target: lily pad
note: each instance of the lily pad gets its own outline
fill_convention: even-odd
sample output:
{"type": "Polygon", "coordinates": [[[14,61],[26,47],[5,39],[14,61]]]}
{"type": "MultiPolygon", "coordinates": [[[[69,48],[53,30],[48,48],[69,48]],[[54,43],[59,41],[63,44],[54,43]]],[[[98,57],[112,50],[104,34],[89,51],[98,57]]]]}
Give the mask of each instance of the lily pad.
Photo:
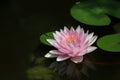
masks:
{"type": "Polygon", "coordinates": [[[98,39],[97,43],[98,47],[106,51],[115,52],[120,52],[120,33],[116,34],[113,34],[104,36],[98,39]]]}
{"type": "Polygon", "coordinates": [[[51,46],[50,42],[49,44],[47,40],[48,39],[54,39],[53,34],[53,32],[49,32],[44,34],[43,33],[40,37],[40,40],[43,44],[51,46]]]}
{"type": "Polygon", "coordinates": [[[90,0],[78,3],[72,7],[70,12],[72,17],[78,21],[89,25],[102,26],[108,25],[112,22],[111,21],[108,15],[114,16],[115,17],[120,18],[120,5],[119,7],[120,2],[119,4],[117,1],[110,0],[108,3],[108,0],[105,1],[103,0],[91,1],[93,0],[89,1],[90,0]]]}
{"type": "Polygon", "coordinates": [[[77,4],[71,8],[71,13],[72,17],[81,22],[86,24],[93,25],[101,26],[105,25],[109,25],[110,24],[110,20],[108,16],[104,14],[103,14],[105,10],[102,9],[95,4],[91,3],[93,4],[91,4],[87,2],[83,2],[85,3],[81,3],[77,4]]]}
{"type": "Polygon", "coordinates": [[[117,18],[120,18],[120,2],[116,1],[112,1],[110,2],[108,3],[110,4],[105,4],[105,8],[107,9],[107,14],[117,18]]]}

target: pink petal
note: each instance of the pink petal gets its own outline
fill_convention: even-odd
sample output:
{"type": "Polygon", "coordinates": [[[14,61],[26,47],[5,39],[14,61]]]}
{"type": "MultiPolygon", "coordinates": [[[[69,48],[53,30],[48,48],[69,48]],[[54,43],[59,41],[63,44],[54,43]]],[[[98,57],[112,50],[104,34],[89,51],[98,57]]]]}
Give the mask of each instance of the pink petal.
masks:
{"type": "Polygon", "coordinates": [[[82,48],[79,50],[83,50],[88,46],[89,46],[89,42],[87,41],[90,41],[85,38],[87,38],[87,34],[84,34],[81,38],[80,47],[82,48]],[[88,44],[86,44],[87,42],[88,44]]]}
{"type": "Polygon", "coordinates": [[[93,46],[87,48],[87,53],[89,53],[97,49],[97,47],[93,46]]]}
{"type": "Polygon", "coordinates": [[[67,33],[69,30],[65,25],[64,28],[64,33],[67,33]]]}
{"type": "Polygon", "coordinates": [[[84,34],[81,36],[80,47],[82,47],[86,45],[86,40],[85,42],[86,38],[85,34],[84,34]]]}
{"type": "Polygon", "coordinates": [[[83,56],[77,56],[70,59],[75,63],[78,63],[83,61],[83,56]]]}
{"type": "Polygon", "coordinates": [[[86,54],[87,52],[87,50],[85,49],[83,50],[76,55],[78,56],[82,56],[86,54]]]}
{"type": "MultiPolygon", "coordinates": [[[[64,30],[60,29],[60,32],[62,36],[61,37],[65,36],[64,30]]],[[[67,32],[66,34],[68,34],[67,32]]]]}
{"type": "Polygon", "coordinates": [[[83,43],[80,41],[85,41],[83,40],[85,36],[84,29],[79,27],[75,30],[77,31],[77,35],[79,40],[79,44],[80,42],[83,43]]]}
{"type": "Polygon", "coordinates": [[[50,51],[49,52],[49,53],[54,54],[62,54],[60,51],[56,50],[52,50],[50,51]]]}
{"type": "Polygon", "coordinates": [[[85,34],[83,29],[81,29],[81,32],[79,34],[80,41],[80,45],[84,44],[85,40],[86,39],[85,34]]]}
{"type": "Polygon", "coordinates": [[[54,35],[55,40],[59,39],[59,36],[54,33],[53,32],[53,37],[54,35]]]}
{"type": "Polygon", "coordinates": [[[58,56],[57,59],[57,61],[62,61],[66,60],[70,58],[69,56],[58,56]]]}
{"type": "Polygon", "coordinates": [[[93,38],[94,33],[90,33],[87,37],[85,41],[86,42],[90,40],[91,40],[92,36],[93,38]]]}
{"type": "Polygon", "coordinates": [[[48,53],[44,56],[47,58],[53,58],[58,56],[59,55],[48,53]]]}
{"type": "Polygon", "coordinates": [[[53,34],[53,35],[55,39],[58,43],[60,43],[61,39],[62,38],[54,33],[53,34]]]}
{"type": "Polygon", "coordinates": [[[58,31],[56,31],[56,36],[60,36],[58,37],[62,36],[60,32],[58,31]]]}
{"type": "Polygon", "coordinates": [[[69,47],[69,49],[74,49],[74,47],[75,47],[73,43],[69,43],[65,46],[69,47]]]}
{"type": "Polygon", "coordinates": [[[64,38],[71,36],[69,34],[70,32],[68,28],[66,27],[64,27],[63,36],[64,37],[66,37],[64,38]]]}
{"type": "Polygon", "coordinates": [[[60,41],[60,43],[58,43],[59,47],[58,49],[62,52],[65,50],[65,51],[72,51],[70,47],[67,46],[67,44],[64,43],[62,43],[62,41],[60,41]],[[61,43],[62,43],[62,44],[61,43]]]}
{"type": "Polygon", "coordinates": [[[59,46],[56,41],[51,39],[47,39],[48,42],[55,47],[58,48],[59,46]]]}
{"type": "Polygon", "coordinates": [[[55,42],[56,44],[56,41],[51,39],[47,39],[47,40],[52,46],[55,42]]]}
{"type": "Polygon", "coordinates": [[[97,36],[95,36],[91,38],[88,43],[88,46],[92,45],[97,39],[97,36]]]}
{"type": "Polygon", "coordinates": [[[64,30],[60,30],[60,32],[62,36],[60,36],[64,39],[69,36],[69,29],[65,27],[64,26],[64,30]]]}
{"type": "Polygon", "coordinates": [[[79,25],[76,29],[76,30],[78,33],[82,30],[81,29],[79,25]]]}
{"type": "Polygon", "coordinates": [[[71,53],[71,50],[63,49],[65,48],[59,48],[58,50],[63,53],[71,53]]]}
{"type": "Polygon", "coordinates": [[[86,35],[88,35],[89,31],[90,30],[87,30],[86,35]]]}
{"type": "Polygon", "coordinates": [[[73,34],[75,31],[73,27],[71,27],[70,30],[73,34]]]}

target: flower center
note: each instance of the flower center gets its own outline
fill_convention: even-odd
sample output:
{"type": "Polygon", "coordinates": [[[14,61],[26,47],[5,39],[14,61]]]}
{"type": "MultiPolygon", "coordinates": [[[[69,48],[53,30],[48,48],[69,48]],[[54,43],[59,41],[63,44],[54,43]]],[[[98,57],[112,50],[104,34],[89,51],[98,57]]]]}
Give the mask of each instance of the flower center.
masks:
{"type": "Polygon", "coordinates": [[[64,41],[66,43],[71,43],[77,40],[77,36],[69,36],[71,37],[67,37],[64,41]]]}

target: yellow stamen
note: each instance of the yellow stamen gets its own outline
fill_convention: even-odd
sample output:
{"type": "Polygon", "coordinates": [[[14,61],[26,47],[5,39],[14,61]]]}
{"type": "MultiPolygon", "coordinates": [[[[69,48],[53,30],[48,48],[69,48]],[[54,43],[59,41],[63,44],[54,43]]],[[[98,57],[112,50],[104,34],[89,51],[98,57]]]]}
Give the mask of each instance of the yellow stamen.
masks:
{"type": "Polygon", "coordinates": [[[66,43],[71,43],[77,40],[77,37],[75,36],[69,36],[71,37],[67,37],[64,41],[66,43]]]}

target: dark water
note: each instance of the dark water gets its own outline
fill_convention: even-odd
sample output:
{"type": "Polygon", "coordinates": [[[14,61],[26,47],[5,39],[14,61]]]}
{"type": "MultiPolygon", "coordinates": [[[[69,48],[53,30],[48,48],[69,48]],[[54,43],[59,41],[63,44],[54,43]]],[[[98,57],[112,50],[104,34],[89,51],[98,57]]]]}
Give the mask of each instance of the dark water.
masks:
{"type": "MultiPolygon", "coordinates": [[[[0,1],[0,25],[0,47],[1,45],[0,54],[0,80],[27,80],[27,78],[25,72],[28,67],[29,62],[28,57],[30,54],[34,53],[34,51],[39,44],[39,38],[40,34],[44,33],[48,31],[51,31],[55,29],[59,29],[59,27],[61,27],[65,25],[78,25],[78,22],[77,22],[70,16],[69,11],[72,6],[73,5],[74,5],[76,1],[80,1],[78,0],[35,0],[7,0],[5,1],[0,1]],[[55,28],[55,26],[58,26],[58,28],[55,28]]],[[[114,72],[115,76],[114,74],[115,80],[120,80],[120,78],[115,78],[120,76],[120,70],[119,68],[119,72],[114,72]]],[[[109,77],[109,75],[106,75],[105,73],[105,75],[109,77]]]]}

